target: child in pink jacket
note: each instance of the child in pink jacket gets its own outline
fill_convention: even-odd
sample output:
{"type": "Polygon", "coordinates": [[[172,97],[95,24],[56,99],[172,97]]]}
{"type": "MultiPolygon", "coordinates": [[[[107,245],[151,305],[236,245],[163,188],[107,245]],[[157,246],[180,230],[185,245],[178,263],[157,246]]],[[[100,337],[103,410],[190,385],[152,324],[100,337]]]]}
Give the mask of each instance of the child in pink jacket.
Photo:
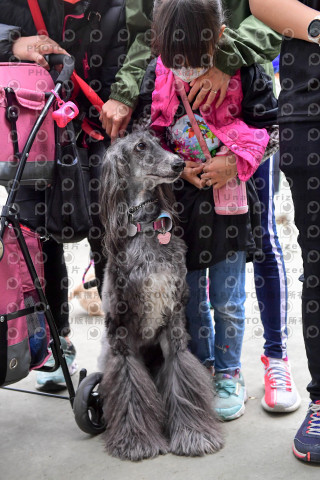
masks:
{"type": "MultiPolygon", "coordinates": [[[[230,152],[236,155],[236,166],[239,179],[245,181],[249,179],[259,166],[269,140],[269,136],[266,130],[249,126],[242,120],[241,113],[243,96],[240,72],[239,70],[230,80],[225,99],[219,109],[211,108],[205,111],[199,108],[198,124],[205,126],[205,138],[208,143],[208,138],[217,137],[216,147],[223,144],[227,146],[230,152]]],[[[174,132],[175,117],[180,106],[180,101],[175,84],[175,74],[179,77],[179,69],[165,68],[160,55],[157,60],[155,86],[152,96],[151,114],[152,118],[152,128],[160,132],[169,129],[174,132]]],[[[185,161],[196,161],[197,156],[185,153],[185,161]]],[[[190,88],[189,83],[185,81],[185,89],[188,94],[190,88]]],[[[198,158],[204,158],[203,152],[198,148],[198,158]]],[[[178,146],[174,150],[179,151],[178,146]]],[[[187,124],[190,119],[186,118],[187,124]]],[[[198,143],[195,136],[195,143],[198,143]]],[[[209,142],[210,147],[213,142],[209,142]]],[[[173,142],[178,144],[177,140],[173,142]]]]}
{"type": "Polygon", "coordinates": [[[187,262],[188,271],[187,278],[190,291],[190,299],[186,310],[190,339],[190,349],[213,374],[218,396],[217,412],[223,420],[232,420],[243,414],[245,409],[246,391],[241,369],[240,359],[245,323],[244,303],[245,299],[245,266],[247,258],[257,250],[257,230],[259,226],[259,216],[256,193],[250,178],[258,167],[264,154],[269,138],[266,129],[249,126],[242,117],[244,83],[253,90],[255,81],[259,75],[257,68],[237,73],[231,80],[224,100],[219,108],[200,109],[194,112],[198,124],[212,156],[223,146],[228,148],[228,154],[206,161],[176,88],[175,75],[183,81],[187,93],[191,81],[203,74],[214,64],[214,54],[224,28],[221,0],[164,0],[155,2],[154,19],[154,46],[160,56],[148,68],[142,89],[142,97],[150,95],[150,85],[154,85],[151,107],[151,127],[160,137],[164,147],[174,151],[185,160],[186,166],[181,178],[175,183],[176,209],[179,215],[182,235],[188,245],[187,262]],[[247,193],[250,208],[248,214],[223,216],[215,214],[212,187],[219,188],[236,175],[242,180],[247,181],[247,193]],[[214,327],[211,316],[209,300],[214,310],[214,327]],[[207,282],[209,278],[209,299],[207,293],[207,282]]]}

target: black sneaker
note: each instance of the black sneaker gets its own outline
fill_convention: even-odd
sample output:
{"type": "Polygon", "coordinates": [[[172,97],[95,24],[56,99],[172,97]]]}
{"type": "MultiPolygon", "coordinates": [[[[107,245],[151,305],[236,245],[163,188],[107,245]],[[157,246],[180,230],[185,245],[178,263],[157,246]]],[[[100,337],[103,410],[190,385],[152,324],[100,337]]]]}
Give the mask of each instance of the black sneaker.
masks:
{"type": "Polygon", "coordinates": [[[308,462],[316,462],[320,463],[320,400],[318,400],[310,403],[306,418],[299,429],[294,439],[293,450],[294,455],[300,460],[308,462]]]}

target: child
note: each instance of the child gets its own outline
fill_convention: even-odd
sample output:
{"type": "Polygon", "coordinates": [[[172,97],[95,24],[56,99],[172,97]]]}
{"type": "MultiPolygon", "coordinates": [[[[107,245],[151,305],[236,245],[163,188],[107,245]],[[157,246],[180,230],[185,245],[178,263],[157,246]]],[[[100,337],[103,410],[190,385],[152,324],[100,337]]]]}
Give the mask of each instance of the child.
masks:
{"type": "MultiPolygon", "coordinates": [[[[225,100],[218,109],[211,108],[195,112],[197,121],[210,151],[215,151],[223,145],[228,147],[229,153],[206,163],[198,163],[205,159],[175,87],[175,75],[182,78],[187,92],[191,81],[204,73],[214,62],[214,54],[224,28],[221,0],[167,0],[155,3],[154,18],[154,45],[160,57],[148,67],[142,90],[142,98],[150,85],[150,80],[155,79],[151,110],[152,128],[161,137],[165,147],[177,152],[187,163],[181,179],[175,185],[177,208],[183,229],[183,235],[188,247],[187,262],[190,299],[186,309],[191,351],[213,372],[218,395],[217,412],[223,420],[231,420],[241,416],[245,410],[246,391],[241,369],[240,357],[244,330],[245,266],[247,255],[255,252],[257,245],[252,230],[259,223],[253,210],[249,214],[223,216],[215,214],[211,185],[218,189],[238,173],[240,180],[247,181],[259,165],[269,139],[266,130],[249,127],[241,118],[242,98],[242,83],[252,86],[260,72],[257,68],[236,74],[230,82],[225,100]],[[214,310],[215,332],[213,328],[207,296],[207,269],[209,269],[209,296],[214,310]]],[[[251,204],[257,199],[250,180],[248,186],[248,199],[251,204]]],[[[244,109],[249,117],[253,110],[248,107],[244,109]]],[[[259,92],[258,96],[263,98],[263,93],[259,92]]]]}

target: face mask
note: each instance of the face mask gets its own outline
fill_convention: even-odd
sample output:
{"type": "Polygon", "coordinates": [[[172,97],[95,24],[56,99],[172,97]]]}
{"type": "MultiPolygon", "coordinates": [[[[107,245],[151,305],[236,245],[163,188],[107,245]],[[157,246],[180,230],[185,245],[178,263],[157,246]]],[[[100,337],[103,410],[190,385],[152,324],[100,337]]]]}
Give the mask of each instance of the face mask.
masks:
{"type": "Polygon", "coordinates": [[[197,68],[184,67],[176,69],[171,69],[172,73],[177,76],[182,80],[185,82],[189,83],[199,77],[206,73],[209,69],[209,67],[205,68],[197,68]]]}

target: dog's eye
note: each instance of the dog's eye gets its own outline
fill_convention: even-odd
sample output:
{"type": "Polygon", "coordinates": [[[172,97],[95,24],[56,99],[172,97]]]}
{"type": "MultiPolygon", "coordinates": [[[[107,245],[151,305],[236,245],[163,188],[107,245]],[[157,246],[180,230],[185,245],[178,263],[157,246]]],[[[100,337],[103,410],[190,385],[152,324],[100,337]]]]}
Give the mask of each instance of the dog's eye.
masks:
{"type": "Polygon", "coordinates": [[[136,144],[134,148],[135,150],[141,152],[139,151],[144,151],[146,148],[146,144],[143,142],[138,142],[140,143],[136,144]]]}

